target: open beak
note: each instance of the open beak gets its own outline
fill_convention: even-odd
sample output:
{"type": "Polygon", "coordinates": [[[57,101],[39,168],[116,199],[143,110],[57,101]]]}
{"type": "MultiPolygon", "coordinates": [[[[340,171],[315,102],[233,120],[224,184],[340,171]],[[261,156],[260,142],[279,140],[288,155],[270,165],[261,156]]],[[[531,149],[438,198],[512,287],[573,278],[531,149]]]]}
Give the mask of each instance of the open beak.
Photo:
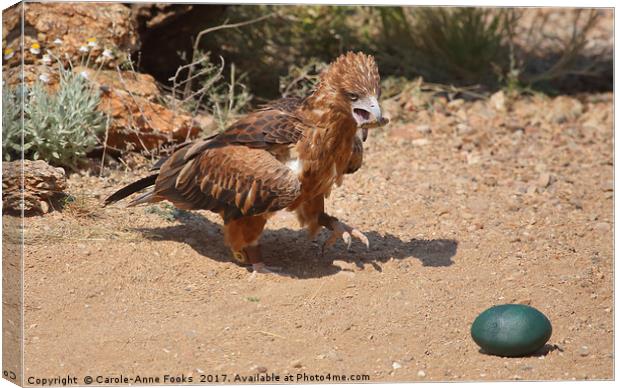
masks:
{"type": "Polygon", "coordinates": [[[373,96],[369,96],[352,103],[353,112],[353,116],[357,123],[358,127],[369,125],[382,122],[382,115],[380,107],[377,98],[373,96]]]}

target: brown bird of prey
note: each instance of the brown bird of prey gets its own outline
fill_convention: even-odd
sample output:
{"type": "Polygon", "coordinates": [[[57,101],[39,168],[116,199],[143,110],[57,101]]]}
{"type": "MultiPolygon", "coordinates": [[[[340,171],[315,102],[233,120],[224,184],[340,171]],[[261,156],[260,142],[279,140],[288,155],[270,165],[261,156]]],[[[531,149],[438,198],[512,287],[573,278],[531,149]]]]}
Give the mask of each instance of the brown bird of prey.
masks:
{"type": "Polygon", "coordinates": [[[360,232],[324,212],[324,200],[330,193],[334,185],[341,185],[344,174],[356,171],[362,163],[362,141],[368,128],[384,125],[388,121],[382,117],[378,100],[380,96],[380,80],[377,66],[373,57],[360,53],[349,53],[340,56],[324,70],[313,93],[304,99],[286,98],[271,103],[237,121],[221,133],[183,145],[154,166],[155,173],[123,188],[106,199],[106,205],[117,201],[147,187],[151,188],[131,201],[128,206],[169,200],[178,208],[187,210],[204,209],[218,213],[223,217],[225,242],[237,260],[252,265],[255,272],[271,272],[262,261],[258,241],[269,217],[279,210],[294,211],[301,225],[306,227],[313,237],[322,226],[333,232],[322,247],[330,246],[341,237],[349,247],[353,236],[369,247],[369,240],[360,232]]]}

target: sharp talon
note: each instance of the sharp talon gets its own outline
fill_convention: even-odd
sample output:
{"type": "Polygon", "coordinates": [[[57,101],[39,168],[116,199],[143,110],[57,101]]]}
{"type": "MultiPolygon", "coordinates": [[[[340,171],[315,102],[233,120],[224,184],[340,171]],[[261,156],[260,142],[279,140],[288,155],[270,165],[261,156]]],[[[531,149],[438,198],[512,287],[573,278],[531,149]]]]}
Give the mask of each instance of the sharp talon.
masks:
{"type": "Polygon", "coordinates": [[[370,246],[370,244],[368,238],[363,234],[356,229],[355,228],[352,232],[353,235],[361,241],[365,245],[367,250],[369,250],[370,246]]]}
{"type": "Polygon", "coordinates": [[[368,251],[370,246],[369,241],[365,235],[358,230],[354,229],[347,225],[338,221],[332,222],[332,233],[323,245],[322,254],[324,254],[325,248],[331,246],[338,238],[342,238],[343,241],[347,247],[348,252],[351,248],[352,242],[352,238],[354,237],[361,241],[365,246],[368,251]]]}
{"type": "Polygon", "coordinates": [[[342,236],[343,240],[347,246],[347,251],[349,251],[351,247],[352,241],[351,234],[345,231],[342,236]]]}

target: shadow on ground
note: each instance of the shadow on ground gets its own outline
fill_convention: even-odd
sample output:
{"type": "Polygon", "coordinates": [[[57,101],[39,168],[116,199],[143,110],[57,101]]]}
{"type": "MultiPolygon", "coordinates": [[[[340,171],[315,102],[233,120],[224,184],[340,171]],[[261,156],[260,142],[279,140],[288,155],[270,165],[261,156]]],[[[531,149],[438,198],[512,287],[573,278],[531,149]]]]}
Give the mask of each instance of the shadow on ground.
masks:
{"type": "MultiPolygon", "coordinates": [[[[383,235],[375,231],[363,231],[370,242],[370,250],[366,250],[360,242],[354,239],[351,250],[347,251],[342,240],[326,250],[323,256],[320,251],[321,243],[327,239],[329,233],[324,230],[320,232],[315,242],[311,240],[304,229],[281,228],[276,230],[265,230],[260,240],[264,262],[268,265],[282,268],[282,275],[298,278],[314,278],[336,274],[344,269],[332,263],[336,260],[350,262],[361,268],[367,263],[373,266],[377,271],[381,271],[381,264],[393,258],[397,260],[412,258],[419,260],[423,266],[434,267],[445,267],[454,264],[452,259],[457,251],[458,241],[450,239],[436,239],[432,240],[412,239],[406,242],[391,234],[383,235]]],[[[161,228],[136,228],[148,239],[162,241],[173,241],[187,244],[199,254],[207,258],[223,262],[233,262],[230,251],[224,244],[223,233],[220,225],[197,213],[190,213],[177,218],[182,223],[161,228]]]]}
{"type": "Polygon", "coordinates": [[[547,344],[546,344],[535,352],[527,355],[513,356],[501,356],[490,353],[482,349],[479,349],[478,353],[490,356],[502,357],[513,358],[511,357],[518,358],[532,358],[536,357],[537,358],[541,356],[545,356],[552,352],[556,352],[563,353],[565,350],[556,344],[547,344]]]}

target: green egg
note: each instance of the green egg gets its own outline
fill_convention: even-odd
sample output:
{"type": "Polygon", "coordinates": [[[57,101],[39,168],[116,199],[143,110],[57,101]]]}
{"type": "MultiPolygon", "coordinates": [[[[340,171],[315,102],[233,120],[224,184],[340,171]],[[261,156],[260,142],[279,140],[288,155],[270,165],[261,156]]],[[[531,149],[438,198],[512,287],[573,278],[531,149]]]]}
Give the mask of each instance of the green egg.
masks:
{"type": "Polygon", "coordinates": [[[492,307],[484,311],[476,318],[471,327],[471,334],[474,341],[487,353],[495,355],[512,357],[528,355],[533,353],[542,348],[552,335],[552,325],[546,316],[535,308],[526,305],[516,304],[505,304],[492,307]]]}

